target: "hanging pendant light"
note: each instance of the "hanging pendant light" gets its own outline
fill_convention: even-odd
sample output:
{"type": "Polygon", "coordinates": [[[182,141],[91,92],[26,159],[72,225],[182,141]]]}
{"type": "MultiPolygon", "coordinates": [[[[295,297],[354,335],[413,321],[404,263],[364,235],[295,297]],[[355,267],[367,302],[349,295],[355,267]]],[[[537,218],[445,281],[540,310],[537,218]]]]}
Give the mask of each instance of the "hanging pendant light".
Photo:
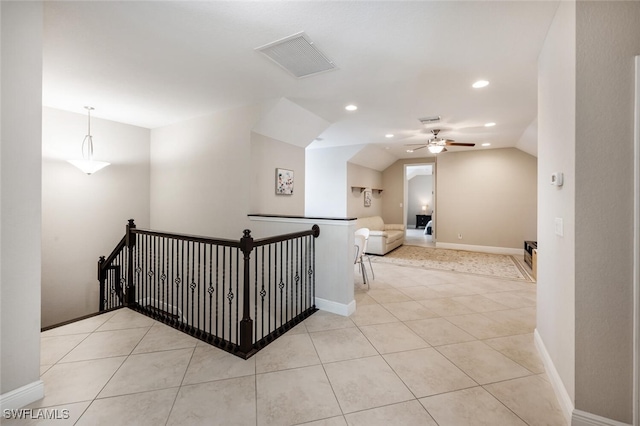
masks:
{"type": "Polygon", "coordinates": [[[88,131],[82,143],[82,160],[68,160],[68,162],[75,166],[85,173],[90,175],[111,164],[107,162],[97,161],[93,160],[93,144],[90,126],[90,113],[94,108],[89,106],[85,106],[88,112],[88,131]]]}

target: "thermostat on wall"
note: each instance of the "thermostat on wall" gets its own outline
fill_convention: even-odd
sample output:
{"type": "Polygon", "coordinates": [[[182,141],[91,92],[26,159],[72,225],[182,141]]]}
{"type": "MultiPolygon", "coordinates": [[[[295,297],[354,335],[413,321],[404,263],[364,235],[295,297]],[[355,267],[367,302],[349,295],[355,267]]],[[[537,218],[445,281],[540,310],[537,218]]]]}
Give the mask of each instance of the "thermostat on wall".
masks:
{"type": "Polygon", "coordinates": [[[558,186],[562,186],[563,184],[563,173],[561,172],[554,172],[556,173],[552,173],[550,183],[553,185],[558,186]]]}

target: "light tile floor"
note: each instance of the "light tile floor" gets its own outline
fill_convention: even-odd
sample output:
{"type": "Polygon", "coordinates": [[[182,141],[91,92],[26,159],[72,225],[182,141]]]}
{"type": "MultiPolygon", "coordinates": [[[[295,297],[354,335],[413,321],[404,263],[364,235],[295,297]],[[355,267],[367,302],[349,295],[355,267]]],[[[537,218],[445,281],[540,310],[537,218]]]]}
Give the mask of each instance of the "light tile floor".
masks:
{"type": "Polygon", "coordinates": [[[425,247],[430,247],[435,248],[436,245],[433,239],[432,235],[424,235],[424,228],[418,229],[411,228],[407,228],[405,232],[405,245],[413,245],[425,247]]]}
{"type": "MultiPolygon", "coordinates": [[[[532,341],[535,324],[535,284],[377,263],[371,289],[356,282],[357,312],[348,318],[319,311],[249,360],[242,360],[129,310],[119,310],[42,333],[42,375],[46,396],[29,408],[67,409],[69,420],[55,420],[50,424],[107,425],[294,425],[428,425],[451,426],[478,425],[567,425],[532,341]]],[[[41,424],[10,420],[2,424],[41,424]]]]}

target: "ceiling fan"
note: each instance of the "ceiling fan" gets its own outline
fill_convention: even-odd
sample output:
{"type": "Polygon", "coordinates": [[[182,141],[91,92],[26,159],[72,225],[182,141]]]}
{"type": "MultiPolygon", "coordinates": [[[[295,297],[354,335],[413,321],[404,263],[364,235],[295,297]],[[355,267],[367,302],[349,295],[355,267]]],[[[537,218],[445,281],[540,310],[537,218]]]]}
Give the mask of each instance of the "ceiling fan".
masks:
{"type": "Polygon", "coordinates": [[[471,147],[475,146],[475,143],[459,143],[449,139],[439,138],[438,139],[438,135],[441,129],[432,129],[431,132],[433,136],[427,143],[415,144],[407,144],[404,146],[417,146],[416,148],[412,148],[407,150],[407,152],[413,152],[420,149],[428,148],[430,152],[435,154],[447,151],[446,146],[462,146],[471,147]]]}

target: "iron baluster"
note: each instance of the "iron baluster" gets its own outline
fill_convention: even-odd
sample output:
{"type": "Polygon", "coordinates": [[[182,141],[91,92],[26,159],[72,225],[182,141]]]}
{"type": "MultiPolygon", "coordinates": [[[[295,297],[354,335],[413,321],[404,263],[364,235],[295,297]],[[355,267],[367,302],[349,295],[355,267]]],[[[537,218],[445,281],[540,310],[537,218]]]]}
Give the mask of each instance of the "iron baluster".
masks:
{"type": "Polygon", "coordinates": [[[225,240],[165,233],[137,229],[134,222],[130,219],[125,235],[110,256],[99,258],[97,276],[100,285],[99,308],[105,310],[126,306],[198,338],[244,358],[250,357],[257,351],[314,312],[315,278],[315,239],[319,233],[319,229],[255,240],[247,230],[240,240],[225,240]]]}

